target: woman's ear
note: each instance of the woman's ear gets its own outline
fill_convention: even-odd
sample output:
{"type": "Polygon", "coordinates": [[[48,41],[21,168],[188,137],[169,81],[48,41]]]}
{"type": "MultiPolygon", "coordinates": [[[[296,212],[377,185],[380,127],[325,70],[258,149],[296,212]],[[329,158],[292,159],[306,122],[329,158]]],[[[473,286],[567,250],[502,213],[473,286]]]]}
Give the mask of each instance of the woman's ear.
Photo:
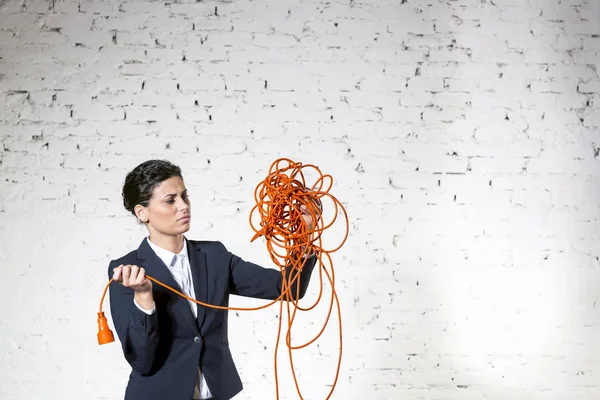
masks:
{"type": "Polygon", "coordinates": [[[138,204],[139,205],[136,205],[134,209],[135,213],[139,220],[143,223],[147,223],[148,221],[148,215],[146,207],[143,206],[138,204]]]}

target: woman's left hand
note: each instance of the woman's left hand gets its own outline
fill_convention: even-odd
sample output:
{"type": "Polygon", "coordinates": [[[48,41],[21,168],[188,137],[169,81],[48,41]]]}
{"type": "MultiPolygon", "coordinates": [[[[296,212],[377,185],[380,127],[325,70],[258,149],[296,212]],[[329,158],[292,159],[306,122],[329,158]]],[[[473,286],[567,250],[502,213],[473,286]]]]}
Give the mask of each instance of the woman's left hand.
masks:
{"type": "Polygon", "coordinates": [[[303,218],[308,230],[311,232],[314,226],[314,222],[311,214],[307,206],[301,204],[300,208],[302,213],[302,218],[303,218]]]}
{"type": "MultiPolygon", "coordinates": [[[[302,213],[302,217],[304,220],[308,229],[308,231],[312,231],[314,229],[315,225],[315,221],[310,211],[306,205],[302,205],[301,204],[300,209],[302,213]]],[[[312,200],[315,205],[315,211],[314,209],[316,219],[318,220],[322,211],[319,206],[320,201],[316,200],[312,200]]]]}

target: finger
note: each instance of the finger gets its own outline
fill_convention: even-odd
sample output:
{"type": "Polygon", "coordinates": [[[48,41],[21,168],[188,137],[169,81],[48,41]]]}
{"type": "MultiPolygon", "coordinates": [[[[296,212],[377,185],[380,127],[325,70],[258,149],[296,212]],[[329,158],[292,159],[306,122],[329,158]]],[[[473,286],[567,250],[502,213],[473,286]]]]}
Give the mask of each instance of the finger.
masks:
{"type": "Polygon", "coordinates": [[[305,216],[312,216],[312,215],[317,213],[317,211],[314,207],[312,210],[306,205],[302,205],[301,207],[301,211],[304,217],[305,216]]]}
{"type": "Polygon", "coordinates": [[[300,208],[301,213],[303,216],[309,213],[309,212],[308,208],[304,205],[301,205],[300,208]]]}
{"type": "Polygon", "coordinates": [[[140,285],[144,285],[146,282],[146,271],[144,268],[140,268],[140,272],[138,274],[138,284],[140,285]]]}
{"type": "Polygon", "coordinates": [[[131,267],[130,284],[133,285],[137,282],[137,278],[139,273],[139,267],[136,265],[132,265],[131,267]]]}
{"type": "Polygon", "coordinates": [[[135,286],[141,286],[144,281],[144,275],[143,268],[141,268],[136,265],[135,274],[135,278],[132,279],[135,286]]]}
{"type": "Polygon", "coordinates": [[[308,230],[312,230],[312,217],[309,215],[304,215],[303,218],[306,226],[308,230]]]}
{"type": "Polygon", "coordinates": [[[113,280],[118,281],[122,280],[121,279],[122,273],[122,264],[114,269],[113,270],[113,280]]]}
{"type": "Polygon", "coordinates": [[[322,206],[323,205],[319,203],[315,203],[314,210],[315,210],[315,214],[316,216],[320,216],[321,215],[323,211],[322,206]]]}
{"type": "Polygon", "coordinates": [[[122,272],[122,282],[124,286],[129,286],[130,277],[131,271],[131,269],[129,265],[127,265],[123,267],[122,272]]]}

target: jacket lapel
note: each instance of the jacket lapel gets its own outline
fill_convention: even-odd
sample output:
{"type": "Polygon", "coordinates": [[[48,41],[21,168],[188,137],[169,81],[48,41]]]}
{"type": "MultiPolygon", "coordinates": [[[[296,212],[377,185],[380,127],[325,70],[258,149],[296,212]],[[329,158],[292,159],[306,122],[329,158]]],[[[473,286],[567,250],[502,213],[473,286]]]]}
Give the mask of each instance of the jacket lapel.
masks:
{"type": "MultiPolygon", "coordinates": [[[[185,241],[188,243],[188,253],[190,260],[190,264],[195,294],[197,299],[202,302],[207,303],[208,295],[208,282],[206,260],[205,254],[197,247],[188,240],[185,241]]],[[[196,304],[197,308],[197,316],[198,327],[202,326],[206,313],[206,307],[196,304]]]]}
{"type": "MultiPolygon", "coordinates": [[[[138,249],[138,257],[142,262],[142,266],[146,269],[146,274],[171,287],[181,292],[183,290],[175,280],[162,260],[155,253],[147,242],[145,238],[138,249]]],[[[191,323],[195,330],[198,331],[198,328],[194,322],[194,317],[190,308],[187,300],[178,296],[178,295],[169,291],[169,293],[180,298],[182,301],[184,311],[182,317],[191,323]]],[[[155,282],[152,286],[158,286],[155,282]]]]}
{"type": "MultiPolygon", "coordinates": [[[[180,286],[177,283],[162,261],[154,252],[145,238],[138,249],[138,258],[143,261],[143,267],[145,268],[147,275],[152,277],[177,290],[181,290],[180,286]]],[[[157,285],[154,282],[153,285],[157,285]]]]}

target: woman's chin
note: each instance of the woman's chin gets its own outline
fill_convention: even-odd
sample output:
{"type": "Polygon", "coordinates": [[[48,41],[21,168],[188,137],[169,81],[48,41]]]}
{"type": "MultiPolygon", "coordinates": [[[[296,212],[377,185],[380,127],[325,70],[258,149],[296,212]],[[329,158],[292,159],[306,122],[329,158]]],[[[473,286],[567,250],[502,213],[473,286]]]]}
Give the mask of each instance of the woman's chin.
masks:
{"type": "Polygon", "coordinates": [[[170,235],[174,236],[178,235],[183,234],[189,231],[190,227],[190,224],[188,223],[186,224],[179,224],[171,230],[170,235]]]}

